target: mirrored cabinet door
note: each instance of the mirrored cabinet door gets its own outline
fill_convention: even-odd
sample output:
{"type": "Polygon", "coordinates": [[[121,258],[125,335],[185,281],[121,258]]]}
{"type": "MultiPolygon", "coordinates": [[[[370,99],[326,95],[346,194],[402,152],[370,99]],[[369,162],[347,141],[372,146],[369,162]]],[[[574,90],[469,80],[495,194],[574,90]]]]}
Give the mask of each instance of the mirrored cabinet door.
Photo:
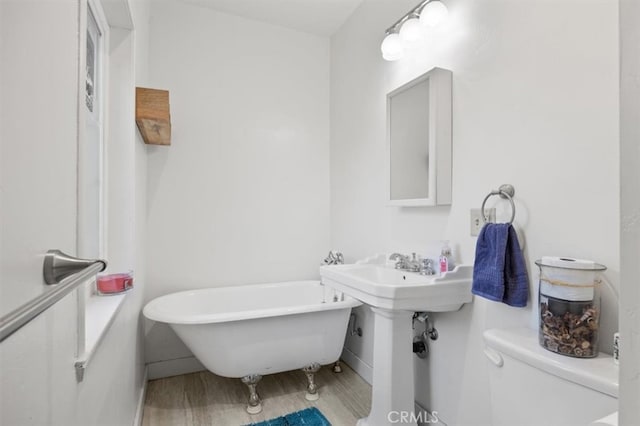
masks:
{"type": "Polygon", "coordinates": [[[451,71],[439,68],[433,68],[424,74],[396,89],[387,95],[388,191],[390,204],[398,206],[430,206],[451,204],[452,142],[452,108],[451,91],[452,75],[451,71]]]}

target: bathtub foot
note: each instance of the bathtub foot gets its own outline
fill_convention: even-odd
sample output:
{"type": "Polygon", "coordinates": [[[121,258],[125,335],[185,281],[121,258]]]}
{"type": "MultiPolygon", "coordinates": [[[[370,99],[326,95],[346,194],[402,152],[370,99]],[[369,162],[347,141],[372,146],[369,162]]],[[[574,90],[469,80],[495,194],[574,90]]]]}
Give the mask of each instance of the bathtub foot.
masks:
{"type": "Polygon", "coordinates": [[[262,378],[262,376],[257,374],[254,374],[245,376],[241,379],[243,383],[247,385],[249,389],[250,394],[248,404],[246,411],[250,414],[257,414],[261,412],[262,408],[261,401],[256,389],[257,384],[262,378]]]}
{"type": "Polygon", "coordinates": [[[306,375],[308,380],[307,393],[305,394],[305,398],[310,401],[318,400],[319,396],[317,386],[315,382],[315,373],[320,369],[321,365],[317,363],[313,363],[302,369],[306,375]]]}
{"type": "Polygon", "coordinates": [[[335,362],[333,366],[333,372],[336,373],[341,373],[343,371],[339,360],[335,362]]]}

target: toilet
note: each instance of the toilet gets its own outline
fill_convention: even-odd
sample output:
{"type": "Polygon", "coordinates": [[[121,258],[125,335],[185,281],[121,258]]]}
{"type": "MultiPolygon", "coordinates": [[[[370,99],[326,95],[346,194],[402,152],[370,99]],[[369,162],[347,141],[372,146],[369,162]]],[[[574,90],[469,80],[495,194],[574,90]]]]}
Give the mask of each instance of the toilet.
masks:
{"type": "Polygon", "coordinates": [[[489,372],[492,421],[492,426],[527,426],[531,425],[560,426],[587,426],[599,419],[609,415],[618,410],[618,366],[614,364],[612,356],[600,353],[596,358],[572,358],[551,352],[539,346],[537,330],[525,328],[495,329],[486,330],[483,336],[486,344],[485,353],[489,361],[489,372]]]}

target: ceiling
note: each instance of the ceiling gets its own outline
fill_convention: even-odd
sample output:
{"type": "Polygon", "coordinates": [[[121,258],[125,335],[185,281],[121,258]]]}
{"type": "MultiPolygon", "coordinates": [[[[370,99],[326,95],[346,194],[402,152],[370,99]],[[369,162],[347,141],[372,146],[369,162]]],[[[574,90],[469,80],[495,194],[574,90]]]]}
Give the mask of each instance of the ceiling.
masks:
{"type": "Polygon", "coordinates": [[[338,30],[363,0],[181,0],[185,2],[239,16],[322,36],[329,36],[338,30]]]}

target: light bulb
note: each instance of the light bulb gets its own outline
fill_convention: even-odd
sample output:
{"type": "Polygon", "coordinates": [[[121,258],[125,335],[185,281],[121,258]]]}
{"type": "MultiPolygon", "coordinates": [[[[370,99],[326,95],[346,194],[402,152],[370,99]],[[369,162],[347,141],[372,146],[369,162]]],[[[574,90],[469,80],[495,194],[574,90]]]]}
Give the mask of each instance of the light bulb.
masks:
{"type": "Polygon", "coordinates": [[[412,43],[417,41],[421,38],[422,34],[422,27],[420,21],[416,17],[412,17],[407,20],[403,23],[399,32],[399,35],[402,40],[408,43],[412,43]]]}
{"type": "Polygon", "coordinates": [[[449,13],[447,8],[441,1],[437,0],[432,0],[425,5],[420,14],[420,23],[425,26],[430,27],[435,27],[447,19],[449,13]]]}
{"type": "Polygon", "coordinates": [[[381,45],[381,49],[384,59],[388,61],[392,61],[397,60],[402,58],[404,54],[404,46],[400,37],[397,33],[391,33],[386,36],[381,45]]]}

